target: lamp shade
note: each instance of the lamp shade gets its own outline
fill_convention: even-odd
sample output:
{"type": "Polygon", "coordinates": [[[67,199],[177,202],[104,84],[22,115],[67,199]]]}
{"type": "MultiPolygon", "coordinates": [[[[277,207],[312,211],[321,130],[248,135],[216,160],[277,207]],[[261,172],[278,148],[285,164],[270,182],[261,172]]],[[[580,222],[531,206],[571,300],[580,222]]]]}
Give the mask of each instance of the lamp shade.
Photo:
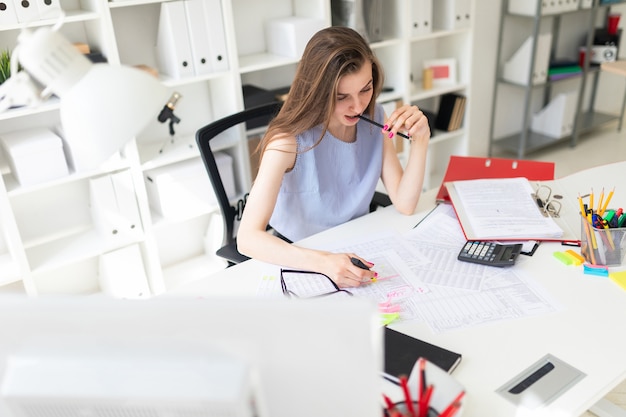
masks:
{"type": "Polygon", "coordinates": [[[27,29],[23,30],[18,39],[19,54],[18,58],[25,70],[45,87],[47,91],[58,96],[61,102],[60,113],[62,132],[72,164],[77,171],[95,168],[105,161],[142,130],[151,119],[155,119],[169,96],[167,89],[155,77],[144,71],[134,68],[116,65],[102,64],[93,64],[85,57],[59,33],[45,26],[33,32],[27,29]]]}
{"type": "Polygon", "coordinates": [[[72,164],[77,171],[96,167],[107,159],[135,136],[152,120],[156,120],[158,114],[169,96],[167,89],[155,78],[144,71],[129,67],[94,64],[84,76],[61,97],[60,117],[63,128],[63,135],[71,153],[72,164]]]}

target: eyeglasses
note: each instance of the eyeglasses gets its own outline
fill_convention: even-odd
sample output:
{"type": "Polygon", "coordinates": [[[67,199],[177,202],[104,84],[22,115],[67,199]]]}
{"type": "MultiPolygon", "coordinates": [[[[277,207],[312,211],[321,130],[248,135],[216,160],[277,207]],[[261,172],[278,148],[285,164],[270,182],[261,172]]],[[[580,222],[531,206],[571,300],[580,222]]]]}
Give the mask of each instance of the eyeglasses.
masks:
{"type": "Polygon", "coordinates": [[[354,295],[350,291],[338,287],[337,284],[326,275],[318,272],[284,269],[281,268],[280,275],[281,283],[281,287],[284,295],[288,297],[305,298],[312,298],[332,296],[346,296],[350,297],[354,295]]]}
{"type": "Polygon", "coordinates": [[[552,193],[552,189],[548,186],[543,184],[537,186],[536,192],[532,194],[533,199],[535,200],[540,211],[544,217],[551,217],[558,218],[560,213],[561,207],[561,202],[557,200],[563,199],[563,196],[556,194],[553,197],[552,193]]]}

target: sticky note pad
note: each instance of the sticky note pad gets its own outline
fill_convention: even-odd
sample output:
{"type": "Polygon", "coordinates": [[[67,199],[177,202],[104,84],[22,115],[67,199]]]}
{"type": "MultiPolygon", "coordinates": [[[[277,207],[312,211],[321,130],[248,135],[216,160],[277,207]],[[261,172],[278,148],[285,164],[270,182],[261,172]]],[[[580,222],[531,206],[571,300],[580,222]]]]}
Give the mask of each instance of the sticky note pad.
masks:
{"type": "Polygon", "coordinates": [[[622,289],[626,290],[626,271],[622,271],[618,272],[610,272],[609,276],[613,282],[617,283],[622,289]]]}
{"type": "Polygon", "coordinates": [[[606,266],[602,266],[586,264],[584,266],[584,273],[586,274],[607,277],[609,276],[608,269],[606,266]]]}
{"type": "Polygon", "coordinates": [[[573,264],[573,261],[571,257],[562,252],[561,252],[558,251],[553,253],[553,256],[560,261],[566,265],[570,265],[573,264]]]}
{"type": "Polygon", "coordinates": [[[383,313],[380,315],[381,319],[381,325],[385,326],[398,319],[399,319],[400,315],[399,313],[383,313]]]}
{"type": "Polygon", "coordinates": [[[564,252],[573,259],[574,266],[575,265],[581,265],[585,261],[584,257],[573,250],[569,249],[564,252]]]}

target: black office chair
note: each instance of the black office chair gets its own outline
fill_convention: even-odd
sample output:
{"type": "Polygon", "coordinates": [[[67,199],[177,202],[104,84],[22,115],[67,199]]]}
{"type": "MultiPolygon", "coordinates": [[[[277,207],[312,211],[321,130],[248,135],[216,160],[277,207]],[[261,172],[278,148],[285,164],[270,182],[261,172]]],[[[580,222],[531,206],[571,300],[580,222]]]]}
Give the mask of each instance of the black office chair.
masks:
{"type": "MultiPolygon", "coordinates": [[[[282,106],[282,102],[273,102],[244,110],[215,121],[199,129],[196,133],[196,140],[200,154],[208,174],[222,214],[224,226],[224,235],[222,245],[216,252],[217,255],[227,260],[230,266],[250,259],[237,251],[236,234],[236,222],[240,221],[245,205],[247,194],[233,206],[228,199],[211,146],[210,141],[224,131],[241,123],[262,120],[266,124],[276,115],[282,106]]],[[[374,211],[379,207],[387,206],[391,204],[389,197],[384,193],[376,192],[370,205],[370,211],[374,211]]]]}

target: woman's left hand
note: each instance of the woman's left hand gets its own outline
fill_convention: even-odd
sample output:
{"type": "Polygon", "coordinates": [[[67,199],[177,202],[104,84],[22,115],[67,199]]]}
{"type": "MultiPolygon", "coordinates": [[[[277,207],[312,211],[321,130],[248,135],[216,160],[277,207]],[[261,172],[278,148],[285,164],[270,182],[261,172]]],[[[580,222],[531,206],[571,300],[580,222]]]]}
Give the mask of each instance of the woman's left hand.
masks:
{"type": "Polygon", "coordinates": [[[417,106],[405,104],[392,112],[389,116],[385,125],[387,129],[385,129],[387,137],[392,138],[396,136],[400,132],[409,136],[410,140],[419,142],[428,141],[431,134],[427,118],[421,110],[417,106]]]}

